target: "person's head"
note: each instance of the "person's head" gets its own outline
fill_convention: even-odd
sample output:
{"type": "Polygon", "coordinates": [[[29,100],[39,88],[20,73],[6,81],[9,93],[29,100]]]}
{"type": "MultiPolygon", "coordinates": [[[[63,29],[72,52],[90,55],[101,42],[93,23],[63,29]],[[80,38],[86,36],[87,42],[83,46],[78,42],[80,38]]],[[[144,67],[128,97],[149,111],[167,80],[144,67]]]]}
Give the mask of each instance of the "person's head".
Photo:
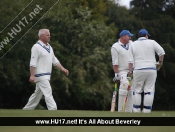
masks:
{"type": "Polygon", "coordinates": [[[144,37],[148,38],[149,35],[150,37],[150,35],[146,29],[141,29],[138,34],[138,39],[140,37],[144,37]]]}
{"type": "Polygon", "coordinates": [[[130,40],[132,36],[135,36],[132,34],[127,30],[123,30],[122,32],[121,30],[120,37],[120,41],[124,44],[125,44],[129,43],[129,39],[130,40]]]}
{"type": "Polygon", "coordinates": [[[39,38],[43,43],[47,44],[50,40],[50,31],[47,29],[40,29],[38,33],[39,38]]]}

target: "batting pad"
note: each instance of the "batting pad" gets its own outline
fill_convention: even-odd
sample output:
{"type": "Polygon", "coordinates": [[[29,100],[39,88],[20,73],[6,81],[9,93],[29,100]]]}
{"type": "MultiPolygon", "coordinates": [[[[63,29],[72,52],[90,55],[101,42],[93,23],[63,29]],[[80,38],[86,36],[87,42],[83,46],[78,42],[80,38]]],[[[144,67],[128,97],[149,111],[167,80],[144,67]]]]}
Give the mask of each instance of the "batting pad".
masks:
{"type": "Polygon", "coordinates": [[[141,111],[140,107],[141,103],[141,94],[139,93],[134,92],[133,95],[133,112],[140,112],[141,111]]]}
{"type": "MultiPolygon", "coordinates": [[[[121,90],[125,90],[126,91],[128,89],[128,84],[127,83],[123,83],[120,85],[120,88],[121,90]]],[[[121,91],[121,92],[123,92],[121,91]]],[[[121,94],[122,94],[122,93],[121,94]]]]}
{"type": "Polygon", "coordinates": [[[131,90],[128,91],[128,96],[126,104],[126,110],[124,111],[128,112],[132,112],[133,108],[133,91],[131,90]]]}
{"type": "Polygon", "coordinates": [[[152,109],[152,106],[154,98],[154,92],[146,92],[148,93],[144,93],[144,107],[142,112],[145,113],[150,113],[152,109]]]}
{"type": "Polygon", "coordinates": [[[127,92],[129,91],[125,90],[124,90],[120,88],[119,91],[118,104],[118,112],[122,112],[123,105],[125,97],[127,96],[127,92]]]}

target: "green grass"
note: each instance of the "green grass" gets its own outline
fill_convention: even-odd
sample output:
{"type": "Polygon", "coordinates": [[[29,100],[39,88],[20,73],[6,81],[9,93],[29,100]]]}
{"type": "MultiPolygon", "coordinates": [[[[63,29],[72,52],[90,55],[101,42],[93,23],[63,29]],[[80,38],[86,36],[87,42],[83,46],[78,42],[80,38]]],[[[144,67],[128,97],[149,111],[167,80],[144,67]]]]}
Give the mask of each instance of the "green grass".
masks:
{"type": "MultiPolygon", "coordinates": [[[[175,130],[175,126],[147,126],[149,127],[141,126],[0,126],[0,132],[174,132],[175,130]]],[[[0,109],[0,117],[175,117],[175,112],[173,111],[153,111],[153,112],[149,114],[137,113],[121,113],[117,112],[101,111],[88,111],[68,110],[59,110],[55,111],[41,110],[33,110],[29,111],[19,110],[10,110],[0,109]]]]}

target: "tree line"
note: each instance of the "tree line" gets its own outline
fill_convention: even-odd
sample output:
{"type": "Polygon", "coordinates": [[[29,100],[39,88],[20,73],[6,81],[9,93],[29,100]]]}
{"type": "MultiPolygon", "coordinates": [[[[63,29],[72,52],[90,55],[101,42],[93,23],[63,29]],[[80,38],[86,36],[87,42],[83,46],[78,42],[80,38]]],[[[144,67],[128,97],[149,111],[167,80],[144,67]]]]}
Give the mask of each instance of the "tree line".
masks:
{"type": "MultiPolygon", "coordinates": [[[[54,50],[55,54],[62,64],[68,69],[70,73],[68,77],[54,67],[53,69],[51,79],[51,84],[53,91],[53,95],[59,109],[104,110],[108,110],[110,109],[113,86],[114,88],[112,79],[114,75],[112,67],[110,48],[118,40],[121,30],[126,29],[134,34],[133,41],[137,39],[138,31],[142,28],[146,28],[151,35],[150,38],[156,40],[164,49],[166,53],[163,66],[158,73],[155,89],[156,87],[153,110],[174,110],[175,106],[173,100],[175,93],[174,85],[175,86],[174,76],[175,74],[175,57],[175,43],[174,39],[175,33],[175,12],[174,7],[175,1],[171,0],[164,2],[164,0],[132,0],[130,4],[130,9],[119,5],[116,1],[110,0],[61,0],[34,26],[0,61],[0,108],[13,109],[21,109],[26,103],[30,95],[35,89],[35,85],[30,83],[29,82],[29,67],[31,48],[38,39],[38,30],[42,28],[48,28],[51,33],[51,41],[50,43],[54,50]]],[[[0,2],[1,7],[0,12],[1,19],[0,20],[0,29],[4,28],[8,22],[12,20],[30,1],[14,0],[14,2],[2,0],[0,2]]],[[[44,109],[46,108],[44,100],[42,99],[37,109],[44,109]]],[[[2,34],[0,40],[4,39],[2,34]]],[[[44,3],[44,0],[39,1],[44,3]]],[[[5,47],[8,48],[10,44],[5,47]]],[[[45,6],[48,6],[46,2],[45,6]]]]}

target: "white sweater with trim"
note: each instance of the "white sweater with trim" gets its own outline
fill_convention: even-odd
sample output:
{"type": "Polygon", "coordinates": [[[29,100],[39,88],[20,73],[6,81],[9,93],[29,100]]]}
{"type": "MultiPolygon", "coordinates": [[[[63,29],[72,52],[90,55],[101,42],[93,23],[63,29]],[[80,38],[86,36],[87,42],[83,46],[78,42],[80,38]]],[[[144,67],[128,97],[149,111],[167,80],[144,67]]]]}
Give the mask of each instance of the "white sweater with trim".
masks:
{"type": "Polygon", "coordinates": [[[155,63],[156,65],[156,60],[155,56],[156,54],[154,53],[157,53],[158,56],[164,55],[165,53],[164,49],[155,41],[150,39],[146,39],[145,37],[142,37],[132,43],[129,51],[130,51],[129,59],[129,63],[134,63],[135,67],[135,69],[150,68],[154,68],[156,67],[155,63]]]}
{"type": "Polygon", "coordinates": [[[60,63],[58,59],[55,56],[52,48],[48,43],[48,46],[47,46],[41,41],[39,41],[35,44],[34,44],[31,50],[31,55],[30,66],[35,67],[35,82],[37,82],[41,80],[46,80],[44,79],[50,80],[52,69],[52,63],[55,67],[58,63],[60,63]]]}
{"type": "Polygon", "coordinates": [[[113,65],[118,65],[118,68],[119,72],[128,72],[129,70],[128,61],[129,57],[129,53],[130,43],[133,41],[129,41],[131,42],[127,44],[126,47],[122,46],[123,45],[120,41],[119,39],[119,41],[113,44],[111,48],[112,64],[113,65]]]}

